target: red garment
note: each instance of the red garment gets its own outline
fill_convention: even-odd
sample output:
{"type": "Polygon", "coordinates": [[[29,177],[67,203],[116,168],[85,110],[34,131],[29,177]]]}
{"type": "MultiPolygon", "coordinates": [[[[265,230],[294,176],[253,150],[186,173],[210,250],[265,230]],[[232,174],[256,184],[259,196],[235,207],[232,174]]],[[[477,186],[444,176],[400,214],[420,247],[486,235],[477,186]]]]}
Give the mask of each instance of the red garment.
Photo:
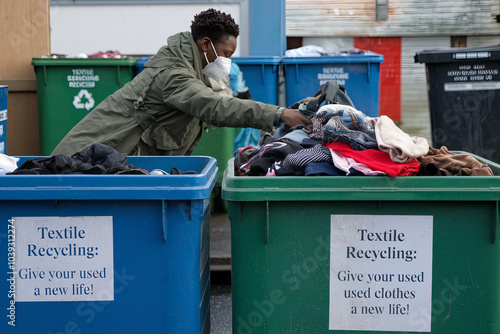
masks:
{"type": "Polygon", "coordinates": [[[393,178],[397,176],[408,176],[417,175],[421,164],[415,159],[404,163],[399,163],[392,161],[389,154],[375,149],[368,149],[360,151],[353,150],[349,144],[342,142],[335,142],[329,143],[323,142],[323,145],[339,153],[345,157],[351,158],[360,163],[367,165],[370,169],[384,172],[393,178]]]}

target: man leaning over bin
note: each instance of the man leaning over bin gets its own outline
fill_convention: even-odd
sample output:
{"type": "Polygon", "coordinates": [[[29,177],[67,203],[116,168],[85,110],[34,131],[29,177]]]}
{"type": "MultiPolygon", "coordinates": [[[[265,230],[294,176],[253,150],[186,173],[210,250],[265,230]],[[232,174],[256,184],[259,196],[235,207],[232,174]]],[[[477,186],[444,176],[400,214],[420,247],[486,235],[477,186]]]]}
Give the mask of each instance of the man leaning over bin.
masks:
{"type": "Polygon", "coordinates": [[[211,89],[209,78],[219,81],[229,74],[231,62],[230,58],[236,50],[239,27],[230,15],[214,9],[209,9],[194,16],[191,27],[191,32],[181,32],[168,38],[167,43],[145,65],[144,70],[131,81],[104,100],[72,129],[62,140],[54,150],[51,155],[61,154],[69,156],[96,142],[105,144],[120,152],[130,155],[190,155],[198,143],[202,134],[203,122],[220,127],[250,127],[271,131],[273,126],[282,121],[290,126],[302,124],[310,124],[310,120],[300,114],[298,110],[289,109],[250,100],[244,100],[232,97],[222,97],[211,89]]]}

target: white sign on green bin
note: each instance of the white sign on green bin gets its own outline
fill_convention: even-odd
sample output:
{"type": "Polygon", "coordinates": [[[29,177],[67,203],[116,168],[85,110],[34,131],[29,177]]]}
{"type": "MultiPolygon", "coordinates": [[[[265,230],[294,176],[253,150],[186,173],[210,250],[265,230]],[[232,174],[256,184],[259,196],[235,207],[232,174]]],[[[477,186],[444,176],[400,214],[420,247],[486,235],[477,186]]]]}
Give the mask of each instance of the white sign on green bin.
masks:
{"type": "Polygon", "coordinates": [[[16,302],[40,301],[69,301],[114,300],[113,241],[113,216],[81,216],[79,217],[13,217],[12,221],[15,227],[16,245],[15,281],[16,285],[16,302]]]}
{"type": "Polygon", "coordinates": [[[364,215],[331,215],[331,234],[329,330],[365,330],[427,332],[431,332],[432,264],[433,216],[364,215]]]}

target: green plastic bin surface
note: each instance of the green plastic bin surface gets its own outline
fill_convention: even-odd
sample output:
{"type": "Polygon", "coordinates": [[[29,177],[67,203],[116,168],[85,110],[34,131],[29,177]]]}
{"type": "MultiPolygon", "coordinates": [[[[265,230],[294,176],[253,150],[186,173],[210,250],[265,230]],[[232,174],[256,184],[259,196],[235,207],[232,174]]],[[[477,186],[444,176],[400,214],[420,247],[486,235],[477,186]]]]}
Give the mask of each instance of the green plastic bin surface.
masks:
{"type": "Polygon", "coordinates": [[[123,86],[134,77],[136,58],[91,58],[87,59],[71,58],[54,59],[50,58],[34,58],[32,63],[36,72],[39,116],[40,155],[50,155],[53,150],[64,136],[82,119],[101,102],[110,95],[123,86]]]}
{"type": "Polygon", "coordinates": [[[228,200],[228,213],[231,223],[232,265],[232,312],[234,333],[393,333],[420,332],[445,333],[500,333],[500,297],[499,278],[500,242],[497,238],[500,192],[500,165],[476,156],[491,167],[496,176],[484,177],[402,177],[368,176],[354,177],[239,177],[234,175],[232,159],[228,164],[222,184],[222,198],[228,200]],[[369,222],[364,228],[357,228],[361,222],[369,222]],[[397,253],[402,248],[412,253],[397,253]],[[380,256],[374,259],[376,250],[380,256]]]}
{"type": "Polygon", "coordinates": [[[241,130],[241,128],[218,127],[210,126],[207,129],[203,131],[200,141],[198,145],[193,152],[192,155],[210,156],[215,158],[217,161],[217,166],[219,169],[216,185],[221,186],[223,174],[227,161],[233,157],[234,145],[234,141],[236,137],[241,130]]]}

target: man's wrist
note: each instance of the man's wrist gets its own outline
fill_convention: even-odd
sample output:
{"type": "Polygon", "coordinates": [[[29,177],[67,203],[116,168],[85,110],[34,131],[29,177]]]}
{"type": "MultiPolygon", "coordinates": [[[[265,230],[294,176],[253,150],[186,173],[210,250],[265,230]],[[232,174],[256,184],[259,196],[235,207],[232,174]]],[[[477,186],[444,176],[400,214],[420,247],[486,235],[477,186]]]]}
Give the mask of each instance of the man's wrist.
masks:
{"type": "Polygon", "coordinates": [[[275,115],[273,126],[278,127],[281,122],[281,116],[285,108],[283,107],[279,107],[275,115]]]}

